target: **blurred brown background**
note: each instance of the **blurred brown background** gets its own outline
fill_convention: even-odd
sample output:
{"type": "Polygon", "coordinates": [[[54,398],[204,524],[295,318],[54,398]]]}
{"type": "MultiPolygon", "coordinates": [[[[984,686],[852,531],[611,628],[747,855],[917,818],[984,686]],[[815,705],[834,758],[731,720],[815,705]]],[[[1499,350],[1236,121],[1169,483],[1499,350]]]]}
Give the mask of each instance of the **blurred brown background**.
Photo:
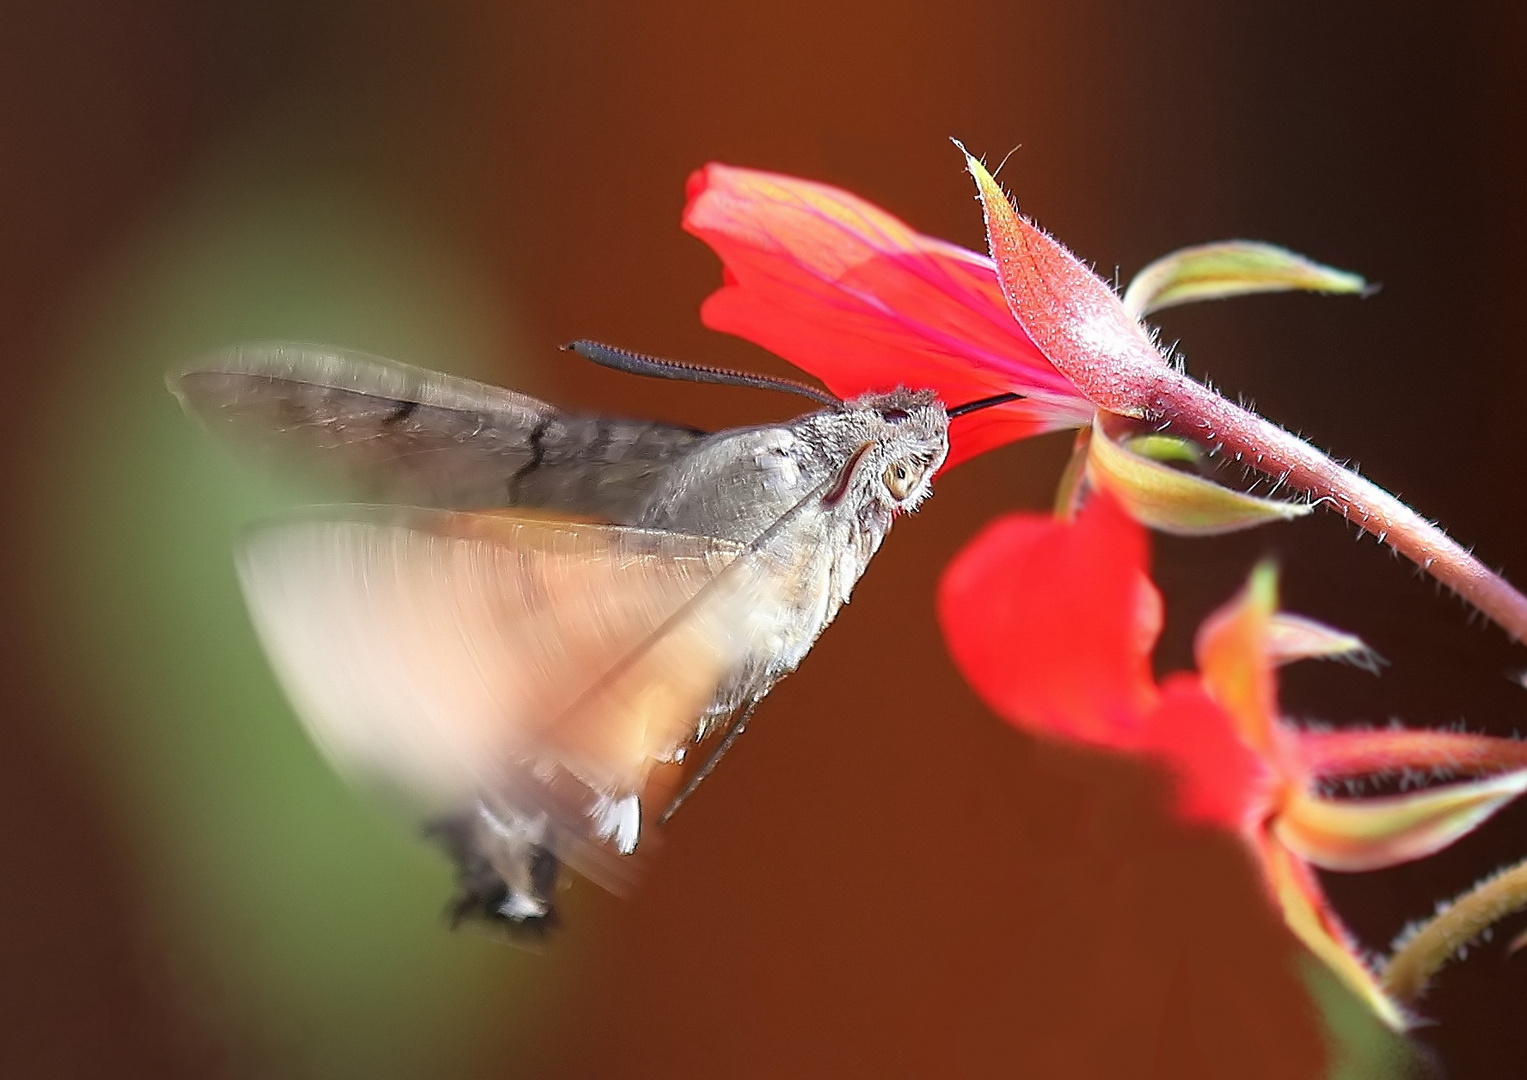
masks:
{"type": "MultiPolygon", "coordinates": [[[[699,326],[694,309],[719,279],[717,261],[677,227],[685,174],[712,158],[842,183],[929,232],[979,247],[980,219],[949,135],[996,160],[1020,145],[1001,176],[1031,212],[1082,256],[1127,275],[1170,247],[1234,235],[1273,240],[1384,283],[1365,303],[1269,297],[1170,312],[1161,322],[1200,373],[1346,456],[1527,583],[1520,321],[1527,182],[1523,8],[1515,4],[985,0],[708,4],[686,0],[391,4],[233,0],[52,1],[0,13],[0,353],[7,404],[4,740],[0,771],[0,1075],[23,1077],[774,1077],[779,1076],[1292,1077],[1398,1075],[1401,1054],[1309,970],[1261,902],[1235,844],[1171,825],[1159,781],[1129,763],[1030,742],[986,714],[946,662],[931,616],[938,568],[981,523],[1007,507],[1044,507],[1067,447],[1064,437],[1013,447],[950,473],[923,514],[900,525],[842,617],[664,838],[633,898],[574,890],[565,934],[540,956],[441,929],[447,868],[394,821],[349,796],[308,747],[269,681],[239,609],[227,554],[234,530],[294,498],[200,444],[161,389],[162,370],[231,341],[276,337],[327,341],[500,380],[570,405],[723,426],[790,414],[774,395],[646,383],[577,364],[553,346],[578,335],[758,370],[782,365],[699,326]]],[[[1161,663],[1182,667],[1192,626],[1268,551],[1283,561],[1288,606],[1359,632],[1394,663],[1379,680],[1346,668],[1290,672],[1283,703],[1295,718],[1518,728],[1527,655],[1339,522],[1323,520],[1227,540],[1157,546],[1171,621],[1161,663]]],[[[1506,963],[1498,942],[1444,973],[1418,1040],[1447,1076],[1516,1076],[1527,1051],[1527,962],[1506,963]]],[[[1527,813],[1514,811],[1441,858],[1385,874],[1330,879],[1331,894],[1367,944],[1382,949],[1409,919],[1527,849],[1527,813]]]]}

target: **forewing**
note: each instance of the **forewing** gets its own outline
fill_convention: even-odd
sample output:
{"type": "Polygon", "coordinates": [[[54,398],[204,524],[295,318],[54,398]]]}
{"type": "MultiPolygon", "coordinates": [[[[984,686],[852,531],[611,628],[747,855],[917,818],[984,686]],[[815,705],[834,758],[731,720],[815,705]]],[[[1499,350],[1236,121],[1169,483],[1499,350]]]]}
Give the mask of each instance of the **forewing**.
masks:
{"type": "Polygon", "coordinates": [[[497,387],[344,350],[300,344],[266,344],[231,348],[169,382],[183,406],[215,435],[243,448],[266,450],[285,462],[311,466],[341,484],[346,497],[450,509],[483,509],[523,505],[623,522],[631,517],[662,470],[702,436],[690,429],[645,422],[570,416],[534,398],[497,387]]]}
{"type": "MultiPolygon", "coordinates": [[[[347,520],[307,520],[266,527],[241,550],[240,575],[255,624],[279,678],[312,736],[342,771],[402,789],[431,808],[457,806],[485,795],[532,807],[546,803],[555,782],[570,777],[592,797],[639,793],[654,768],[688,739],[725,679],[759,643],[778,600],[774,577],[753,566],[740,544],[663,532],[496,514],[405,512],[379,507],[347,520]]],[[[571,814],[565,802],[543,807],[565,819],[571,814]]],[[[588,832],[586,820],[563,823],[588,832]]]]}

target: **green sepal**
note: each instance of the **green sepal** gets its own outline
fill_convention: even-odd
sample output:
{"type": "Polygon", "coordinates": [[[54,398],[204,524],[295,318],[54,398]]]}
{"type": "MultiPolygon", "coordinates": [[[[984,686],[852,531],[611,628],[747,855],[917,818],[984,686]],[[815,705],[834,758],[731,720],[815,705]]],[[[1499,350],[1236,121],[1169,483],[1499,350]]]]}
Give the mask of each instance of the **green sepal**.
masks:
{"type": "Polygon", "coordinates": [[[1179,436],[1157,433],[1129,437],[1123,441],[1124,447],[1130,452],[1153,461],[1164,463],[1178,463],[1195,465],[1202,461],[1204,453],[1200,446],[1188,439],[1179,436]]]}
{"type": "Polygon", "coordinates": [[[1146,266],[1132,279],[1121,300],[1127,312],[1136,319],[1169,307],[1192,302],[1268,292],[1301,291],[1335,294],[1367,294],[1371,288],[1362,276],[1321,264],[1279,246],[1253,241],[1237,240],[1187,247],[1165,255],[1146,266]]]}
{"type": "Polygon", "coordinates": [[[1312,511],[1310,504],[1267,499],[1232,490],[1204,478],[1171,467],[1135,451],[1135,443],[1120,444],[1109,437],[1100,412],[1093,425],[1086,466],[1087,479],[1093,486],[1109,489],[1136,520],[1158,531],[1187,536],[1213,536],[1302,516],[1312,511]]]}

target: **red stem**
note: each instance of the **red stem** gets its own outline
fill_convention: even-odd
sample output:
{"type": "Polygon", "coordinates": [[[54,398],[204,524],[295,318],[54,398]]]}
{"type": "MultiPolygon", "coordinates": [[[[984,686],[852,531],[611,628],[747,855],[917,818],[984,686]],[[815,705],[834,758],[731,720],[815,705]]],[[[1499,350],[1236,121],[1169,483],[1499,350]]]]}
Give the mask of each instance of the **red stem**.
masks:
{"type": "Polygon", "coordinates": [[[1341,465],[1286,430],[1234,404],[1189,377],[1170,370],[1152,377],[1150,413],[1182,436],[1234,455],[1238,460],[1289,487],[1321,501],[1410,560],[1482,612],[1517,641],[1527,640],[1527,598],[1446,534],[1393,495],[1341,465]]]}
{"type": "Polygon", "coordinates": [[[1322,779],[1336,779],[1400,770],[1431,770],[1439,768],[1456,775],[1477,775],[1527,767],[1527,741],[1447,731],[1394,729],[1360,730],[1338,731],[1299,731],[1293,743],[1294,751],[1311,774],[1322,779]]]}

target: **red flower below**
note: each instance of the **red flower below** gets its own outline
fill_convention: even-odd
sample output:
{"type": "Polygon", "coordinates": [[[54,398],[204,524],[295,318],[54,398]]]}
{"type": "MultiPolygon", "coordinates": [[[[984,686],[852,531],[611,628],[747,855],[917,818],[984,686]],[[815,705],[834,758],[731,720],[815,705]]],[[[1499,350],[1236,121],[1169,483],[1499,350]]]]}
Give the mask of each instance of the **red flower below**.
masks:
{"type": "Polygon", "coordinates": [[[1457,840],[1527,789],[1522,743],[1457,733],[1394,730],[1305,733],[1276,716],[1275,666],[1289,659],[1294,640],[1311,641],[1311,653],[1329,654],[1333,636],[1302,620],[1299,638],[1281,632],[1272,568],[1258,568],[1244,592],[1206,620],[1197,638],[1199,673],[1174,673],[1157,686],[1148,661],[1160,627],[1160,602],[1146,575],[1147,549],[1144,531],[1106,493],[1093,499],[1073,522],[1016,513],[991,524],[952,561],[940,588],[939,615],[952,656],[974,688],[998,714],[1027,731],[1148,757],[1169,769],[1176,780],[1177,810],[1182,818],[1235,832],[1257,860],[1270,896],[1295,934],[1394,1027],[1404,1027],[1408,1019],[1380,984],[1324,897],[1312,868],[1364,871],[1424,857],[1457,840]],[[1489,778],[1392,797],[1336,800],[1320,794],[1321,783],[1391,770],[1427,770],[1441,767],[1465,774],[1494,773],[1489,778]]]}

